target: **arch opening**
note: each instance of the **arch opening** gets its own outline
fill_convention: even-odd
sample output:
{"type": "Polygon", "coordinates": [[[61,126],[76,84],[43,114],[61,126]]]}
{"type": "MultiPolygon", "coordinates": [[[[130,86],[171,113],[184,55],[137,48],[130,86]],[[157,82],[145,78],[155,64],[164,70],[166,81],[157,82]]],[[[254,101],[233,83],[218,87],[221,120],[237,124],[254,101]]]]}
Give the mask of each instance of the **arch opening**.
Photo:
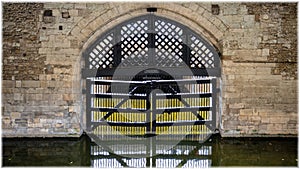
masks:
{"type": "Polygon", "coordinates": [[[220,58],[216,49],[207,41],[188,27],[177,22],[154,14],[147,14],[130,19],[105,32],[91,45],[83,53],[85,64],[82,77],[86,80],[86,114],[87,132],[93,133],[97,135],[110,135],[114,134],[151,136],[164,135],[172,131],[171,135],[209,135],[215,132],[216,128],[217,104],[217,80],[220,75],[220,58]],[[108,131],[107,127],[111,127],[108,131]]]}

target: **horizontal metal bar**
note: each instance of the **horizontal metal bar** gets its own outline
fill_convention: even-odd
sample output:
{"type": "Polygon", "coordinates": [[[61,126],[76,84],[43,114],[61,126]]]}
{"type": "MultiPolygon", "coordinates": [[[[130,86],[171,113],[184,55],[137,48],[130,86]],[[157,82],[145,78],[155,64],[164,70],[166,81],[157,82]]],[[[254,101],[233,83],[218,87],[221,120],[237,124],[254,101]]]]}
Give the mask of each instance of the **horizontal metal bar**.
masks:
{"type": "Polygon", "coordinates": [[[156,84],[155,83],[163,85],[178,84],[204,84],[211,83],[211,79],[206,79],[207,78],[203,79],[183,79],[167,80],[153,80],[149,82],[156,84]]]}
{"type": "Polygon", "coordinates": [[[97,80],[92,80],[92,84],[101,85],[112,85],[110,84],[114,83],[114,85],[123,84],[121,85],[130,84],[141,85],[145,85],[149,82],[147,81],[136,81],[120,80],[115,80],[99,79],[95,79],[97,80]]]}
{"type": "Polygon", "coordinates": [[[90,94],[90,97],[95,98],[122,98],[127,99],[125,98],[132,99],[146,99],[149,97],[146,95],[135,95],[129,94],[113,93],[109,93],[105,94],[90,94]]]}
{"type": "MultiPolygon", "coordinates": [[[[186,160],[195,159],[212,159],[212,156],[210,155],[190,155],[192,154],[186,155],[168,154],[158,154],[154,156],[151,158],[158,159],[182,159],[186,160]]],[[[115,155],[109,154],[111,155],[91,155],[91,159],[93,160],[100,159],[115,159],[117,157],[122,157],[122,159],[127,159],[136,158],[138,156],[142,158],[146,158],[147,156],[146,151],[145,154],[124,154],[124,158],[122,154],[115,155]]]]}
{"type": "MultiPolygon", "coordinates": [[[[156,67],[144,66],[144,67],[124,68],[118,68],[117,76],[133,76],[137,74],[137,73],[147,69],[152,68],[160,69],[167,72],[172,72],[173,75],[180,76],[192,76],[190,75],[197,76],[211,76],[220,77],[221,73],[221,69],[219,67],[217,68],[189,68],[190,70],[189,69],[188,71],[186,67],[156,67]]],[[[82,78],[95,77],[115,76],[116,76],[115,72],[117,68],[107,68],[103,69],[82,69],[82,78]]]]}
{"type": "Polygon", "coordinates": [[[134,109],[128,108],[124,109],[120,108],[103,108],[105,107],[99,108],[91,107],[90,110],[93,111],[108,112],[112,112],[116,113],[120,112],[125,113],[146,113],[150,111],[143,109],[134,109]]]}
{"type": "Polygon", "coordinates": [[[210,93],[179,93],[175,94],[164,94],[160,95],[162,94],[157,94],[155,97],[158,99],[165,98],[169,99],[176,98],[208,98],[212,97],[212,94],[210,93]]]}
{"type": "MultiPolygon", "coordinates": [[[[200,144],[202,146],[211,146],[211,143],[209,142],[199,143],[199,141],[198,139],[194,140],[188,140],[185,138],[188,137],[192,137],[196,138],[200,137],[200,134],[184,134],[186,137],[182,138],[181,137],[179,144],[178,142],[177,144],[178,140],[169,140],[166,142],[165,140],[161,139],[165,136],[169,137],[171,135],[167,134],[159,134],[159,140],[157,140],[157,139],[153,141],[156,145],[174,145],[174,142],[176,142],[176,145],[180,145],[191,146],[191,147],[196,146],[200,144]]],[[[172,134],[172,136],[182,136],[182,134],[172,134]]]]}
{"type": "MultiPolygon", "coordinates": [[[[178,93],[176,94],[158,94],[154,97],[157,97],[157,99],[165,98],[169,99],[176,98],[208,98],[212,97],[212,93],[178,93]]],[[[148,96],[146,95],[136,95],[128,94],[112,93],[114,94],[109,93],[107,94],[91,94],[89,95],[93,98],[122,98],[127,99],[125,98],[132,99],[148,99],[148,96]]]]}
{"type": "Polygon", "coordinates": [[[211,109],[211,107],[185,107],[181,108],[167,108],[155,109],[157,110],[152,112],[156,112],[156,111],[165,113],[165,112],[169,113],[170,112],[180,112],[195,111],[210,111],[211,109]]]}
{"type": "Polygon", "coordinates": [[[184,160],[195,159],[212,159],[212,155],[197,155],[191,154],[185,155],[169,154],[157,154],[159,155],[155,155],[155,159],[180,159],[184,160]]]}
{"type": "Polygon", "coordinates": [[[163,85],[178,84],[203,84],[212,83],[213,78],[207,79],[209,78],[198,78],[196,79],[184,79],[166,80],[151,80],[137,81],[119,80],[114,80],[101,79],[91,80],[92,84],[101,85],[111,85],[111,83],[118,84],[128,84],[143,85],[147,85],[152,84],[150,85],[159,84],[163,85]]]}
{"type": "MultiPolygon", "coordinates": [[[[111,154],[109,155],[92,155],[90,156],[91,160],[104,159],[114,159],[118,158],[127,159],[131,159],[135,157],[135,155],[131,155],[131,156],[127,154],[125,154],[127,155],[123,157],[120,153],[120,155],[111,154]]],[[[140,154],[142,155],[138,155],[141,156],[146,156],[146,154],[140,154]]]]}
{"type": "Polygon", "coordinates": [[[207,122],[206,121],[202,121],[198,120],[200,121],[183,121],[167,122],[156,122],[156,124],[154,125],[159,126],[177,126],[192,125],[203,125],[207,122]]]}
{"type": "MultiPolygon", "coordinates": [[[[183,139],[177,140],[170,140],[166,142],[165,140],[161,140],[162,137],[166,136],[170,136],[169,134],[159,134],[159,140],[155,139],[152,140],[152,143],[156,145],[174,145],[174,141],[176,144],[176,145],[180,145],[191,146],[191,147],[196,146],[200,144],[205,146],[211,146],[211,143],[209,142],[199,143],[199,140],[187,140],[183,139]],[[179,141],[181,142],[178,142],[179,141]]],[[[112,136],[119,137],[119,139],[115,139],[114,141],[110,140],[103,140],[103,139],[100,141],[106,145],[119,145],[117,144],[126,145],[133,145],[133,144],[141,146],[146,146],[149,144],[143,139],[127,139],[122,136],[118,135],[113,135],[113,134],[109,136],[112,136]]],[[[187,137],[200,137],[199,134],[194,134],[192,135],[187,135],[187,137]]],[[[91,142],[91,145],[94,146],[99,146],[97,143],[93,142],[91,142]]],[[[171,136],[181,136],[183,135],[181,134],[175,134],[171,136]]],[[[137,135],[138,137],[142,135],[137,135]]]]}
{"type": "Polygon", "coordinates": [[[116,126],[120,126],[135,127],[146,127],[146,125],[149,125],[149,122],[111,122],[105,121],[101,121],[99,122],[91,122],[92,125],[98,125],[96,126],[103,125],[116,126]]]}

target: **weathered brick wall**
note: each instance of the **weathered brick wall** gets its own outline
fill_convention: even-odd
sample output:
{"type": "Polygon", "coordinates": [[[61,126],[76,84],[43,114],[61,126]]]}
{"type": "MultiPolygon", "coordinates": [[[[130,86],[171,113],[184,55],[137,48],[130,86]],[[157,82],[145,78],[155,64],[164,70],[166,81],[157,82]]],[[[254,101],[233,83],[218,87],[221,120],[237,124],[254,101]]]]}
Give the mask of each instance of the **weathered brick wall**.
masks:
{"type": "Polygon", "coordinates": [[[177,21],[190,27],[217,47],[222,56],[222,106],[220,130],[223,136],[236,136],[264,134],[297,134],[297,49],[297,3],[214,3],[214,11],[211,3],[99,3],[95,4],[87,3],[22,3],[18,4],[10,3],[3,3],[3,59],[2,104],[2,130],[4,136],[62,136],[78,136],[81,132],[79,121],[84,111],[85,100],[82,91],[81,69],[83,64],[82,53],[98,36],[119,23],[138,15],[146,14],[146,7],[158,7],[157,14],[177,21]]]}

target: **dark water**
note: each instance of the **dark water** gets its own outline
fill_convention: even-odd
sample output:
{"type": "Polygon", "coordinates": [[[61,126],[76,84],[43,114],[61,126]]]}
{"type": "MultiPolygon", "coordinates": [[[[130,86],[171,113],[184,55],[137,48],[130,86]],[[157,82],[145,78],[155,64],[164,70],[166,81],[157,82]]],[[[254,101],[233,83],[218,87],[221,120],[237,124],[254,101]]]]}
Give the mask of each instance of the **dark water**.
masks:
{"type": "Polygon", "coordinates": [[[222,138],[218,135],[214,135],[204,143],[200,143],[197,141],[190,141],[186,140],[179,143],[174,147],[168,150],[162,150],[163,147],[170,142],[151,142],[151,152],[156,152],[156,155],[151,157],[140,155],[148,151],[146,143],[130,142],[125,142],[121,140],[114,140],[109,142],[110,152],[101,145],[94,144],[86,135],[79,138],[9,138],[2,139],[2,166],[87,166],[108,168],[115,167],[145,167],[172,168],[179,167],[192,168],[224,166],[298,166],[297,147],[297,138],[222,138]]]}

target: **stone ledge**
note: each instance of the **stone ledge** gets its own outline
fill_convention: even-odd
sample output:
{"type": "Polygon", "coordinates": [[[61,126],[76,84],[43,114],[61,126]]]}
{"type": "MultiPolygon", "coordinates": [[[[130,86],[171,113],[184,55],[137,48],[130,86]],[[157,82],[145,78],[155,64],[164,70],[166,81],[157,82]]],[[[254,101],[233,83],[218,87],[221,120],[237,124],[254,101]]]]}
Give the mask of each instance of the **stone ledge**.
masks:
{"type": "Polygon", "coordinates": [[[64,137],[73,138],[71,137],[75,138],[79,138],[82,134],[82,131],[81,133],[71,134],[19,134],[21,133],[15,134],[10,134],[12,133],[8,134],[8,133],[6,134],[2,133],[2,138],[26,138],[24,137],[31,138],[51,138],[60,137],[60,138],[64,137]]]}
{"type": "Polygon", "coordinates": [[[296,134],[226,134],[222,132],[220,132],[222,138],[223,137],[233,137],[231,138],[236,137],[234,138],[243,137],[260,137],[264,138],[264,137],[268,138],[273,137],[281,137],[286,138],[284,137],[293,138],[298,138],[298,135],[296,134]]]}

